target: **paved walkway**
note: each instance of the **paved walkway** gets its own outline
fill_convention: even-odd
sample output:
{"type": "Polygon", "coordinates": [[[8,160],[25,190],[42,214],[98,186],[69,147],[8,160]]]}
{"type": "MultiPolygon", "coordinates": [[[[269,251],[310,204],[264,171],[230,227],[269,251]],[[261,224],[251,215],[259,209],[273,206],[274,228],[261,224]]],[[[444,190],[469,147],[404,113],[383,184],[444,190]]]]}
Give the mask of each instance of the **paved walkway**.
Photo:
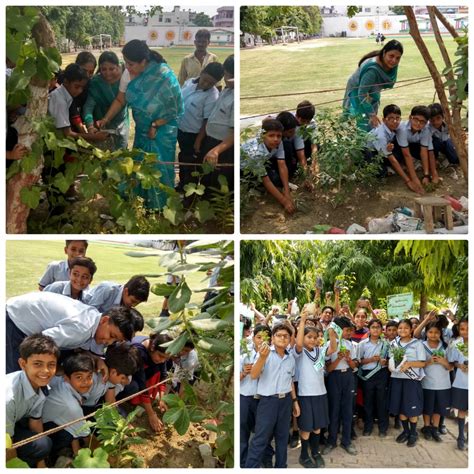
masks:
{"type": "MultiPolygon", "coordinates": [[[[447,435],[442,435],[443,443],[425,440],[419,430],[419,438],[415,447],[409,448],[404,444],[399,444],[394,441],[399,432],[393,428],[393,418],[390,418],[391,427],[386,438],[379,438],[376,426],[373,435],[364,438],[360,430],[356,428],[358,438],[352,442],[358,451],[358,455],[352,456],[339,447],[324,457],[326,468],[468,468],[468,451],[459,451],[456,447],[456,441],[458,429],[456,420],[446,419],[447,435]]],[[[300,447],[288,450],[288,468],[303,468],[298,462],[300,447]]],[[[418,426],[423,427],[420,419],[418,426]]]]}

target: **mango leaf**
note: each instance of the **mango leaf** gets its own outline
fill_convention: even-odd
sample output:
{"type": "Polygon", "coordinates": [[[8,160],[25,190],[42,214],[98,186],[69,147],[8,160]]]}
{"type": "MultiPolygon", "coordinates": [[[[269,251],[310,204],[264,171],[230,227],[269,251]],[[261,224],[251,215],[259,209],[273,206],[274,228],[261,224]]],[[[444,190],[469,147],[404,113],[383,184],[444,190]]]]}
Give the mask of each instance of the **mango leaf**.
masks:
{"type": "Polygon", "coordinates": [[[200,270],[201,266],[202,265],[196,264],[187,264],[189,263],[182,264],[180,263],[171,267],[168,267],[168,271],[173,274],[178,274],[180,275],[189,273],[193,273],[200,270]]]}
{"type": "Polygon", "coordinates": [[[233,351],[233,349],[230,345],[225,342],[218,339],[204,337],[198,341],[198,346],[202,349],[214,353],[218,354],[219,353],[223,353],[233,351]]]}
{"type": "Polygon", "coordinates": [[[100,447],[96,449],[91,457],[91,450],[88,448],[83,448],[79,450],[77,455],[71,464],[76,468],[109,468],[110,466],[107,460],[109,454],[102,448],[100,447]]]}
{"type": "Polygon", "coordinates": [[[183,333],[172,341],[171,342],[162,344],[162,346],[167,348],[166,352],[172,355],[174,355],[180,352],[183,348],[188,339],[188,336],[186,332],[183,332],[183,333]]]}
{"type": "Polygon", "coordinates": [[[185,305],[191,300],[192,293],[189,287],[184,280],[173,290],[169,297],[168,303],[170,312],[175,313],[182,311],[185,307],[185,305]]]}
{"type": "Polygon", "coordinates": [[[178,262],[180,258],[180,256],[179,252],[175,251],[171,252],[169,252],[162,256],[159,260],[159,266],[164,267],[168,268],[169,266],[178,262]]]}
{"type": "Polygon", "coordinates": [[[39,186],[33,186],[30,188],[25,187],[21,189],[20,193],[21,201],[29,207],[29,208],[34,209],[39,205],[41,189],[39,186]]]}
{"type": "Polygon", "coordinates": [[[204,331],[213,331],[220,330],[233,324],[231,322],[218,319],[202,319],[194,320],[194,319],[189,322],[193,328],[204,331]]]}

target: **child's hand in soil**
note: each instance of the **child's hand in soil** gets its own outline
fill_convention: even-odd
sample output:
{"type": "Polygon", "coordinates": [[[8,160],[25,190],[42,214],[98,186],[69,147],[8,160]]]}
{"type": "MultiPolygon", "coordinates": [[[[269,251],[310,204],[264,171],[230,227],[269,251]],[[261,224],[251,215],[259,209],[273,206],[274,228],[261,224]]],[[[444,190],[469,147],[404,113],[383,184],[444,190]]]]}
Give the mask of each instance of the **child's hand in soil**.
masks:
{"type": "Polygon", "coordinates": [[[282,204],[286,212],[290,213],[288,214],[292,214],[295,212],[296,208],[291,198],[285,196],[283,203],[284,204],[282,204]]]}
{"type": "Polygon", "coordinates": [[[156,413],[154,413],[148,417],[149,424],[153,431],[158,432],[160,432],[163,428],[163,423],[159,418],[156,413]]]}
{"type": "Polygon", "coordinates": [[[418,194],[425,194],[425,192],[419,181],[417,181],[409,180],[405,182],[406,185],[409,189],[418,194]]]}
{"type": "Polygon", "coordinates": [[[314,191],[314,185],[311,181],[311,180],[308,179],[304,181],[303,185],[306,190],[311,192],[314,191]]]}
{"type": "Polygon", "coordinates": [[[168,410],[168,407],[166,403],[162,400],[160,400],[159,403],[159,409],[161,413],[163,413],[168,410]]]}

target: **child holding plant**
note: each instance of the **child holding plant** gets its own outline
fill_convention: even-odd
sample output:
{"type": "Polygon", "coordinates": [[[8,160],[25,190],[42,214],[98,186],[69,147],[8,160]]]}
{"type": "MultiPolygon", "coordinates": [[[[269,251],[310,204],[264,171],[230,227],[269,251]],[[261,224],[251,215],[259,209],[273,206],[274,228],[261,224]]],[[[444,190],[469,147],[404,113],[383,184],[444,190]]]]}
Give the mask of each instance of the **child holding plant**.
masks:
{"type": "Polygon", "coordinates": [[[405,319],[399,322],[398,331],[398,336],[392,344],[391,349],[391,362],[389,366],[391,373],[391,384],[389,412],[399,416],[404,430],[395,440],[399,443],[407,442],[408,447],[416,446],[417,438],[416,426],[418,418],[423,412],[423,392],[421,381],[424,375],[423,369],[426,364],[426,357],[424,348],[420,341],[413,337],[412,323],[410,319],[405,319]]]}
{"type": "Polygon", "coordinates": [[[287,468],[287,455],[288,433],[292,412],[297,418],[300,414],[300,409],[292,379],[295,373],[295,360],[287,350],[292,334],[291,326],[284,324],[278,324],[272,330],[272,346],[264,345],[260,347],[258,358],[251,368],[250,375],[252,379],[258,379],[257,394],[260,398],[257,408],[255,428],[255,434],[250,443],[245,468],[259,468],[266,449],[273,436],[275,439],[275,468],[287,468]]]}
{"type": "Polygon", "coordinates": [[[356,345],[350,340],[353,326],[353,323],[346,317],[336,317],[331,327],[338,333],[339,339],[337,351],[330,355],[326,363],[326,369],[328,373],[327,382],[327,388],[329,399],[329,414],[330,418],[329,429],[329,434],[326,446],[322,454],[327,454],[336,448],[337,435],[342,422],[342,434],[341,447],[347,452],[352,455],[356,455],[357,451],[351,442],[351,430],[353,411],[353,400],[355,393],[353,370],[358,366],[356,345]]]}
{"type": "Polygon", "coordinates": [[[255,420],[258,402],[257,393],[257,379],[252,379],[250,375],[251,370],[257,358],[259,351],[263,344],[267,345],[271,337],[271,332],[269,327],[265,325],[256,325],[253,331],[253,348],[242,355],[240,361],[240,465],[244,466],[246,461],[250,436],[255,427],[255,420]]]}
{"type": "Polygon", "coordinates": [[[452,400],[451,407],[458,410],[458,427],[459,431],[457,441],[457,447],[461,450],[465,450],[465,438],[464,434],[465,420],[468,413],[468,323],[467,319],[461,319],[458,324],[453,327],[453,336],[456,338],[460,337],[462,341],[459,340],[450,348],[448,358],[457,370],[454,381],[452,385],[452,400]]]}
{"type": "Polygon", "coordinates": [[[368,324],[370,334],[369,338],[362,341],[359,346],[359,357],[361,365],[359,369],[358,375],[362,382],[365,415],[363,435],[367,436],[371,435],[374,422],[374,415],[378,421],[379,437],[385,437],[388,427],[388,409],[387,405],[388,391],[388,381],[389,375],[387,367],[389,346],[387,341],[382,337],[382,322],[377,319],[372,319],[368,324]]]}
{"type": "Polygon", "coordinates": [[[422,381],[423,393],[423,414],[424,426],[421,431],[427,440],[432,439],[438,442],[442,441],[439,432],[440,417],[448,416],[451,404],[451,382],[449,373],[452,369],[452,365],[448,361],[446,357],[446,344],[443,342],[441,329],[435,320],[426,326],[426,340],[422,343],[427,355],[425,370],[425,376],[422,381]]]}
{"type": "Polygon", "coordinates": [[[327,393],[324,381],[325,356],[329,356],[337,350],[337,337],[333,328],[328,329],[329,342],[325,342],[321,337],[317,327],[306,325],[309,314],[308,312],[302,312],[298,329],[295,346],[292,353],[295,359],[298,376],[298,385],[297,389],[299,402],[302,414],[298,417],[298,426],[300,430],[301,444],[301,453],[298,461],[304,468],[317,468],[324,467],[325,463],[319,451],[319,445],[321,428],[326,428],[329,424],[329,415],[327,393]],[[311,459],[308,452],[308,447],[311,447],[311,459]]]}

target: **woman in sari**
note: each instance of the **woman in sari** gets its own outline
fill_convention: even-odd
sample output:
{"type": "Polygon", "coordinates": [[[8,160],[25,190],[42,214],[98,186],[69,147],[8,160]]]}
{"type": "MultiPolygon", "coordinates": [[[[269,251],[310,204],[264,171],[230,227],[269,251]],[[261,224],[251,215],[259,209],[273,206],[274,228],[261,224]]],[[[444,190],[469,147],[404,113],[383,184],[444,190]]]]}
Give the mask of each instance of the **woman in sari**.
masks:
{"type": "Polygon", "coordinates": [[[346,112],[351,116],[357,119],[359,128],[369,131],[369,130],[378,126],[381,122],[377,116],[382,90],[392,88],[397,80],[398,65],[403,54],[403,47],[401,43],[396,40],[391,40],[379,51],[374,51],[364,56],[359,62],[358,68],[349,79],[347,85],[343,105],[346,112]]]}
{"type": "MultiPolygon", "coordinates": [[[[115,53],[108,51],[101,53],[98,61],[99,67],[99,74],[93,76],[88,85],[88,92],[87,99],[83,108],[83,119],[90,134],[98,130],[95,127],[94,122],[104,116],[117,95],[119,90],[119,85],[122,74],[122,69],[119,63],[119,59],[115,53]]],[[[110,122],[108,128],[113,130],[117,133],[111,134],[104,144],[104,147],[113,151],[120,149],[126,149],[128,145],[129,128],[130,124],[129,120],[128,107],[126,106],[121,108],[115,116],[110,122]]]]}
{"type": "MultiPolygon", "coordinates": [[[[119,93],[103,119],[96,122],[98,126],[102,127],[112,119],[120,108],[127,104],[131,107],[135,124],[135,137],[133,147],[148,153],[157,154],[157,161],[171,163],[175,161],[178,128],[177,120],[184,112],[183,100],[179,83],[173,71],[166,63],[163,57],[155,51],[150,50],[144,41],[132,40],[124,46],[122,52],[127,70],[122,76],[119,93]]],[[[146,209],[162,209],[166,203],[167,193],[156,188],[144,189],[139,185],[134,192],[143,198],[146,209]]],[[[161,174],[160,183],[174,189],[175,172],[174,166],[156,163],[155,167],[161,174]]]]}

